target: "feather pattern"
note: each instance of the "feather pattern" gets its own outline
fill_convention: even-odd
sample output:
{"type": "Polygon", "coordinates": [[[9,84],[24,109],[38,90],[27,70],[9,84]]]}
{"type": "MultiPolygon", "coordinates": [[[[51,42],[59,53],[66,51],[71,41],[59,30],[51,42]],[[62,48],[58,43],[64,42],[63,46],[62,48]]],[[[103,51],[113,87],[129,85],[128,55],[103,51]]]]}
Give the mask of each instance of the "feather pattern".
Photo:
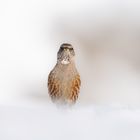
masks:
{"type": "Polygon", "coordinates": [[[71,103],[75,103],[78,98],[78,96],[80,88],[81,83],[80,76],[77,72],[72,73],[71,71],[71,76],[67,76],[67,74],[65,71],[61,76],[62,71],[55,70],[59,68],[56,66],[50,73],[48,77],[48,88],[49,94],[53,102],[54,101],[59,101],[67,103],[67,102],[71,103]]]}
{"type": "Polygon", "coordinates": [[[59,80],[58,82],[57,78],[55,78],[52,72],[49,74],[48,81],[48,87],[49,93],[52,99],[52,100],[56,100],[55,99],[60,97],[60,93],[59,90],[60,86],[59,85],[59,80]]]}
{"type": "Polygon", "coordinates": [[[51,72],[50,73],[48,77],[48,91],[50,96],[52,100],[52,101],[56,101],[62,103],[75,103],[78,98],[80,87],[81,83],[80,76],[76,68],[74,60],[75,53],[73,47],[69,44],[62,44],[57,54],[57,62],[55,66],[51,72]],[[64,62],[66,61],[69,63],[61,63],[64,62]]]}
{"type": "Polygon", "coordinates": [[[81,75],[77,74],[72,81],[71,90],[70,97],[69,98],[72,102],[76,102],[76,101],[78,97],[79,92],[81,83],[80,76],[81,75]]]}

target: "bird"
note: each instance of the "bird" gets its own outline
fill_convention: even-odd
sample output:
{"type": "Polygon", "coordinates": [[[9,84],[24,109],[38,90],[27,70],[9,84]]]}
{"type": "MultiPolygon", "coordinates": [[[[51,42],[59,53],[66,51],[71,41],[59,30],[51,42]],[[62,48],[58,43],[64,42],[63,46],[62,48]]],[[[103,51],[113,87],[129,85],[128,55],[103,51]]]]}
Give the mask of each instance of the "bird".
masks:
{"type": "Polygon", "coordinates": [[[72,105],[76,103],[80,91],[81,81],[79,72],[77,70],[75,62],[75,53],[74,49],[72,45],[68,43],[63,43],[60,47],[58,52],[57,53],[57,60],[56,64],[49,74],[48,77],[48,92],[50,97],[53,102],[61,104],[68,104],[72,105]]]}

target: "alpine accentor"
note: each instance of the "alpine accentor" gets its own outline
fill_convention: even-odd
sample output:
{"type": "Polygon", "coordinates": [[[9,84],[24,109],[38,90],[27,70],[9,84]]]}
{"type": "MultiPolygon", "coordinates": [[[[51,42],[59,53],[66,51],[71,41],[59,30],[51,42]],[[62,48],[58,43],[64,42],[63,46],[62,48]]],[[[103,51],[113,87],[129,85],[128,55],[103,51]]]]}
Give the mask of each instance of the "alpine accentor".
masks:
{"type": "Polygon", "coordinates": [[[61,103],[75,103],[78,97],[79,92],[81,83],[80,76],[75,66],[75,59],[74,61],[75,54],[74,50],[71,44],[70,44],[65,43],[61,45],[59,50],[57,54],[57,62],[55,66],[51,72],[50,73],[48,77],[48,88],[49,94],[52,100],[53,101],[61,103]]]}

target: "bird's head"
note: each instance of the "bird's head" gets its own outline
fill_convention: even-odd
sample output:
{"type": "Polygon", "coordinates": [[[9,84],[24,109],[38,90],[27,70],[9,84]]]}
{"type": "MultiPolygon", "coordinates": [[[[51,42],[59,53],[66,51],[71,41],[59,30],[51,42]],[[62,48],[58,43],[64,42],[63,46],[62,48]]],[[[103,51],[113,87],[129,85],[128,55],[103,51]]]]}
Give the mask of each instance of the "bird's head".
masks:
{"type": "Polygon", "coordinates": [[[73,48],[71,44],[65,43],[61,45],[59,50],[57,54],[57,59],[58,63],[60,63],[64,65],[66,65],[74,61],[74,59],[75,53],[73,48]]]}

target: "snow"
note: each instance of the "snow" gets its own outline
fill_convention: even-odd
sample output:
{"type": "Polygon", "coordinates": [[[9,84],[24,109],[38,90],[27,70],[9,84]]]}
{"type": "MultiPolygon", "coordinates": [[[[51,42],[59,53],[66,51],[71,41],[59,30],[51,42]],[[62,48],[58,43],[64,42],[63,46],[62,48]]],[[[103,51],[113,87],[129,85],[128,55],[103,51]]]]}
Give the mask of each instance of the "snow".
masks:
{"type": "Polygon", "coordinates": [[[140,32],[139,28],[140,22],[140,2],[136,0],[121,1],[105,0],[94,1],[90,0],[33,0],[26,0],[22,1],[16,0],[1,0],[0,3],[0,140],[56,140],[72,139],[89,140],[139,140],[140,138],[140,66],[140,49],[139,45],[140,43],[139,36],[140,32]],[[74,46],[76,53],[76,61],[77,67],[81,75],[82,85],[79,99],[74,107],[63,107],[54,105],[49,98],[47,91],[47,77],[50,71],[56,63],[56,54],[60,45],[65,42],[70,43],[74,46]]]}
{"type": "Polygon", "coordinates": [[[97,106],[79,107],[77,106],[70,109],[62,109],[56,107],[52,105],[47,105],[41,107],[33,108],[6,106],[0,108],[0,123],[1,125],[0,130],[1,136],[0,134],[1,139],[6,140],[12,139],[19,140],[17,139],[26,140],[24,139],[31,140],[37,140],[41,139],[43,140],[50,139],[48,140],[66,139],[71,140],[71,139],[75,140],[79,139],[84,140],[88,139],[89,140],[95,139],[98,140],[108,139],[109,140],[121,140],[125,139],[130,140],[134,139],[135,140],[139,140],[140,138],[139,129],[140,131],[140,110],[134,109],[105,107],[97,106]]]}

